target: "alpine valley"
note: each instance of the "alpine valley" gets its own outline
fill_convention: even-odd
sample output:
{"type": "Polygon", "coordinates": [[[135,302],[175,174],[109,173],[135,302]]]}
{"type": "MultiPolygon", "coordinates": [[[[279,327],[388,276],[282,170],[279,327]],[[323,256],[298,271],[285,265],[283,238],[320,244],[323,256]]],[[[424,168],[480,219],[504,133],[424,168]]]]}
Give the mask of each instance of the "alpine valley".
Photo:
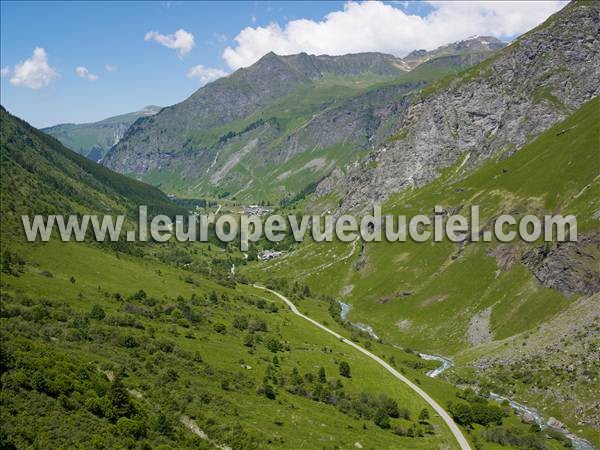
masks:
{"type": "Polygon", "coordinates": [[[1,108],[1,375],[0,447],[10,449],[32,448],[407,449],[599,449],[600,437],[600,73],[600,1],[574,1],[509,44],[488,36],[474,37],[429,51],[417,49],[403,58],[381,53],[359,53],[340,56],[268,53],[251,65],[203,86],[181,103],[161,108],[154,107],[88,124],[64,124],[39,130],[1,108]],[[170,217],[191,212],[237,213],[260,207],[283,215],[364,214],[378,203],[385,214],[433,214],[433,205],[442,205],[444,215],[468,214],[478,204],[482,235],[501,214],[576,215],[577,242],[400,242],[259,240],[246,252],[211,235],[208,242],[97,242],[87,236],[79,242],[62,242],[57,231],[49,242],[25,240],[20,216],[38,214],[123,214],[127,225],[135,229],[139,204],[170,217]]]}

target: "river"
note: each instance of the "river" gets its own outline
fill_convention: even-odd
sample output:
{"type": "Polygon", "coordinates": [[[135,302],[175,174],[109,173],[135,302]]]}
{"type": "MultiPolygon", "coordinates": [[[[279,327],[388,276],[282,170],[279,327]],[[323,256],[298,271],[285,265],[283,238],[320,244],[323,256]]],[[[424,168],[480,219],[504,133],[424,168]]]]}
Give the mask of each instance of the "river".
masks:
{"type": "MultiPolygon", "coordinates": [[[[541,429],[549,428],[548,422],[537,409],[530,407],[498,394],[491,392],[488,398],[500,402],[507,401],[514,410],[522,415],[526,414],[530,415],[541,429]]],[[[435,378],[454,365],[452,360],[441,356],[422,353],[418,353],[419,357],[425,360],[440,362],[440,366],[426,373],[428,377],[435,378]]],[[[566,428],[553,428],[563,434],[572,441],[573,447],[577,450],[596,450],[594,446],[588,441],[572,433],[566,428]]],[[[374,332],[372,327],[362,323],[355,323],[348,321],[353,327],[366,332],[375,339],[379,339],[374,332]]],[[[347,321],[347,317],[351,309],[351,305],[337,300],[341,307],[340,317],[343,321],[347,321]]]]}

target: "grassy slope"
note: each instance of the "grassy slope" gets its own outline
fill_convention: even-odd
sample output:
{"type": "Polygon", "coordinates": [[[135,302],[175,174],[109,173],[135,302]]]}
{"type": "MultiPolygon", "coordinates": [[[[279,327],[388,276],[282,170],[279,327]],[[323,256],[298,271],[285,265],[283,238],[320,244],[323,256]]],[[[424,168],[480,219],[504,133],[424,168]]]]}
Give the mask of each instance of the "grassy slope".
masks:
{"type": "MultiPolygon", "coordinates": [[[[541,287],[525,267],[517,263],[508,271],[500,271],[493,256],[488,253],[498,244],[489,243],[461,246],[447,242],[422,244],[407,242],[366,244],[361,260],[363,268],[357,271],[355,263],[359,258],[360,246],[351,257],[324,267],[349,252],[348,245],[309,244],[301,246],[297,252],[268,265],[267,271],[270,275],[302,279],[317,291],[337,296],[342,295],[354,306],[349,319],[372,325],[378,334],[388,340],[428,351],[451,355],[469,347],[466,337],[467,326],[474,315],[488,307],[493,307],[490,328],[497,340],[530,330],[549,320],[577,299],[567,298],[553,290],[541,287]]],[[[462,174],[459,167],[449,168],[435,181],[421,189],[398,193],[384,208],[385,212],[400,214],[432,213],[433,205],[456,207],[462,205],[465,213],[471,204],[480,204],[482,223],[498,214],[514,212],[544,214],[548,213],[577,214],[579,233],[599,230],[598,222],[591,217],[600,207],[598,144],[598,124],[600,120],[600,100],[594,99],[569,118],[551,129],[509,158],[489,162],[471,174],[462,174]]],[[[573,412],[563,411],[561,416],[568,420],[573,412]]],[[[527,248],[522,244],[516,244],[520,253],[527,248]]],[[[261,273],[257,270],[251,273],[258,277],[261,273]]]]}
{"type": "MultiPolygon", "coordinates": [[[[1,112],[1,141],[2,150],[1,159],[3,224],[10,222],[13,225],[20,222],[17,216],[22,212],[51,214],[55,213],[68,214],[88,212],[130,214],[137,210],[138,205],[146,204],[151,211],[160,211],[165,214],[181,213],[183,210],[172,203],[162,192],[155,188],[115,173],[67,149],[57,140],[35,129],[22,120],[12,116],[2,107],[1,112]]],[[[9,226],[6,231],[14,229],[9,226]]]]}
{"type": "MultiPolygon", "coordinates": [[[[30,353],[49,354],[76,367],[92,367],[97,370],[114,370],[125,367],[127,387],[143,394],[141,406],[150,420],[162,412],[168,415],[175,429],[169,437],[149,430],[148,439],[155,445],[160,442],[188,446],[187,431],[177,423],[180,414],[192,416],[217,440],[235,442],[230,430],[237,422],[263,446],[283,448],[350,446],[357,441],[379,448],[430,448],[443,442],[453,445],[448,433],[435,418],[437,435],[421,439],[400,438],[367,422],[343,414],[334,407],[293,395],[279,387],[276,402],[255,393],[273,356],[261,343],[252,354],[242,343],[244,333],[231,327],[232,316],[245,314],[261,317],[268,323],[269,332],[259,333],[264,341],[271,335],[289,344],[290,350],[277,353],[280,373],[288,373],[296,366],[302,374],[324,366],[331,379],[337,378],[336,360],[349,361],[354,377],[343,382],[348,392],[386,393],[411,410],[413,418],[423,406],[422,402],[373,363],[324,334],[316,333],[288,312],[268,313],[235,297],[252,298],[255,293],[251,288],[227,289],[194,275],[195,284],[184,281],[189,274],[158,263],[125,256],[116,256],[86,245],[51,242],[43,245],[11,247],[27,260],[26,271],[18,277],[3,276],[4,307],[3,338],[9,353],[26,345],[34,347],[30,353]],[[192,293],[202,300],[212,291],[229,296],[230,300],[191,308],[203,317],[201,323],[193,323],[172,312],[153,318],[126,312],[125,303],[144,309],[143,304],[132,300],[126,302],[115,300],[112,295],[117,292],[125,298],[141,288],[160,303],[163,310],[178,303],[177,296],[182,296],[189,306],[192,293]],[[78,334],[77,315],[87,315],[94,304],[100,304],[108,316],[126,316],[140,322],[145,329],[108,325],[106,321],[91,320],[89,327],[84,327],[85,339],[78,334]],[[27,315],[43,298],[50,316],[32,320],[27,315]],[[148,349],[166,339],[177,348],[172,354],[154,353],[148,349]],[[179,373],[178,381],[168,383],[168,393],[161,388],[161,379],[170,367],[179,373]],[[141,345],[130,349],[118,343],[121,336],[135,336],[141,345]],[[225,323],[229,330],[223,336],[213,331],[213,323],[225,323]],[[202,404],[200,392],[207,392],[213,400],[207,405],[202,404]],[[60,305],[68,308],[69,316],[58,320],[60,305]],[[223,379],[231,380],[231,390],[225,391],[220,384],[223,379]],[[203,363],[194,362],[190,358],[196,351],[202,355],[203,363]]],[[[85,411],[78,403],[79,397],[72,395],[70,399],[76,406],[65,408],[59,400],[22,387],[3,396],[4,412],[16,407],[19,412],[14,418],[4,417],[5,433],[22,444],[28,440],[27,428],[36,429],[38,446],[84,442],[93,435],[106,435],[103,439],[106,446],[126,442],[110,422],[85,411]],[[89,430],[81,429],[68,439],[64,434],[78,419],[89,423],[89,430]],[[57,413],[65,414],[65,426],[56,428],[51,422],[57,413]],[[24,408],[38,410],[36,417],[29,416],[24,408]]],[[[33,355],[21,356],[21,364],[32,365],[33,355]]],[[[8,385],[16,374],[8,373],[8,385]]]]}

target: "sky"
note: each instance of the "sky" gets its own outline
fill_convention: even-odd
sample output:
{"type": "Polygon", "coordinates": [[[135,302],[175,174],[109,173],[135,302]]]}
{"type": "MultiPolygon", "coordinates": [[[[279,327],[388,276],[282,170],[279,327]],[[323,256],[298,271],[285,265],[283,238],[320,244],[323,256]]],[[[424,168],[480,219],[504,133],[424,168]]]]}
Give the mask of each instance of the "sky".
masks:
{"type": "Polygon", "coordinates": [[[415,49],[430,49],[476,35],[490,35],[508,41],[536,26],[565,5],[565,1],[551,0],[527,2],[440,2],[436,1],[350,2],[327,1],[317,2],[53,2],[1,1],[0,6],[0,102],[12,113],[41,128],[61,123],[85,123],[136,110],[148,105],[168,106],[182,101],[203,85],[253,63],[270,51],[280,54],[292,54],[304,51],[311,54],[340,54],[377,51],[403,56],[415,49]]]}

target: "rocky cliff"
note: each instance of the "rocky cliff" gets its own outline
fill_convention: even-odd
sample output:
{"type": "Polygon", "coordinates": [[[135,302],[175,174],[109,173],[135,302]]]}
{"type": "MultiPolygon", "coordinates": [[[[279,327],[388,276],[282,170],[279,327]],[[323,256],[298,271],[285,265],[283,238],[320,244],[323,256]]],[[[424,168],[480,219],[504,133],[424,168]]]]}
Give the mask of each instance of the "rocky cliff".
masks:
{"type": "MultiPolygon", "coordinates": [[[[459,76],[444,80],[432,88],[423,90],[421,97],[409,107],[400,124],[403,132],[396,141],[376,148],[359,166],[350,169],[343,180],[336,182],[334,186],[344,186],[342,210],[350,210],[387,199],[390,194],[408,187],[421,185],[435,178],[441,169],[457,163],[463,157],[468,158],[467,164],[474,165],[495,156],[512,154],[527,142],[565,117],[600,92],[600,4],[596,2],[574,2],[548,19],[544,24],[526,34],[491,58],[459,76]]],[[[318,196],[331,192],[334,184],[326,180],[317,189],[318,196]]]]}

